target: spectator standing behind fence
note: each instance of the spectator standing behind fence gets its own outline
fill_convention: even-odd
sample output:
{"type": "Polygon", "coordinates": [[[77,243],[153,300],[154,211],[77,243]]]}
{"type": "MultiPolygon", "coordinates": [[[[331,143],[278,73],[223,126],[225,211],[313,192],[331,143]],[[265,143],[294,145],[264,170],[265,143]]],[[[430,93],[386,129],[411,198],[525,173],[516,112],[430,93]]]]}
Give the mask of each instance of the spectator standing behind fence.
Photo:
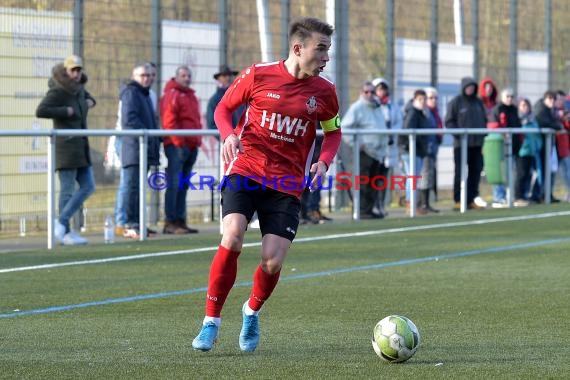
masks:
{"type": "MultiPolygon", "coordinates": [[[[333,219],[323,214],[320,209],[321,197],[321,188],[311,190],[308,186],[303,193],[301,199],[300,224],[322,224],[333,221],[333,219]]],[[[317,136],[315,142],[315,147],[311,164],[317,163],[320,155],[323,138],[322,136],[317,136]]],[[[316,129],[320,129],[320,125],[318,125],[316,129]]]]}
{"type": "MultiPolygon", "coordinates": [[[[182,234],[195,233],[199,231],[189,227],[186,223],[187,212],[186,207],[186,197],[189,186],[186,181],[181,182],[180,179],[188,178],[196,161],[201,141],[201,136],[165,136],[163,142],[168,164],[166,170],[169,180],[165,195],[165,220],[163,234],[182,234]]],[[[202,129],[200,117],[199,101],[190,85],[192,80],[191,70],[186,66],[179,66],[175,72],[175,76],[166,83],[163,96],[160,101],[163,130],[198,130],[202,129]]]]}
{"type": "Polygon", "coordinates": [[[519,207],[528,205],[533,171],[536,167],[537,171],[536,181],[541,181],[543,176],[542,173],[542,159],[541,155],[542,145],[542,138],[539,132],[539,128],[532,110],[531,104],[528,99],[524,98],[519,101],[518,108],[518,114],[522,128],[536,131],[538,133],[526,133],[523,137],[523,141],[516,157],[516,172],[517,176],[515,184],[515,200],[514,205],[519,207]]]}
{"type": "MultiPolygon", "coordinates": [[[[115,206],[114,212],[115,216],[115,235],[120,236],[124,234],[125,225],[127,221],[126,209],[127,197],[128,192],[125,180],[126,180],[125,169],[121,166],[119,173],[119,183],[117,188],[115,206]]],[[[119,161],[119,165],[121,162],[122,138],[121,136],[117,136],[109,138],[114,140],[114,145],[115,153],[119,161]]],[[[115,129],[119,131],[122,130],[122,122],[121,118],[122,110],[122,102],[119,98],[117,115],[117,119],[115,129]]],[[[126,86],[126,82],[119,85],[119,97],[126,86]]]]}
{"type": "MultiPolygon", "coordinates": [[[[398,142],[402,150],[402,159],[405,166],[405,170],[408,176],[419,176],[422,171],[423,161],[427,154],[429,135],[415,135],[416,141],[416,150],[414,158],[410,156],[409,145],[409,135],[399,135],[398,142]],[[415,160],[415,172],[412,174],[410,164],[411,160],[415,160]]],[[[426,113],[426,92],[420,88],[414,91],[413,98],[406,104],[404,114],[404,129],[411,130],[428,129],[431,125],[426,113]]],[[[410,199],[411,191],[414,191],[413,187],[415,183],[419,184],[420,196],[417,212],[420,216],[428,213],[427,205],[429,201],[426,197],[429,193],[429,188],[426,181],[423,180],[417,181],[410,179],[406,182],[406,212],[410,213],[410,199]]]]}
{"type": "MultiPolygon", "coordinates": [[[[214,112],[216,107],[222,98],[228,88],[233,81],[238,72],[233,70],[228,65],[222,65],[217,73],[212,76],[217,82],[217,88],[214,94],[210,98],[208,102],[206,118],[207,118],[207,125],[208,129],[218,130],[217,129],[214,118],[214,112]]],[[[243,112],[245,107],[242,105],[237,110],[232,113],[232,124],[235,129],[243,112]]]]}
{"type": "MultiPolygon", "coordinates": [[[[127,218],[125,206],[128,201],[127,192],[128,194],[124,173],[125,169],[121,165],[119,183],[116,195],[115,212],[115,235],[119,236],[123,236],[127,218]]],[[[157,69],[156,64],[152,62],[148,62],[148,67],[150,71],[150,75],[149,96],[155,113],[155,117],[158,121],[157,94],[151,87],[155,80],[157,75],[157,69]]],[[[120,163],[121,159],[122,140],[120,136],[114,136],[114,145],[115,151],[120,163]]],[[[122,102],[119,100],[116,125],[115,130],[122,130],[122,123],[121,119],[122,107],[122,102]]],[[[125,87],[126,83],[121,83],[119,90],[119,96],[125,87]]]]}
{"type": "MultiPolygon", "coordinates": [[[[422,177],[421,181],[425,199],[425,209],[429,212],[437,213],[440,211],[430,206],[430,191],[433,189],[437,197],[437,156],[439,148],[443,138],[439,133],[432,135],[427,135],[427,150],[426,155],[423,160],[421,173],[422,177]]],[[[425,90],[427,96],[425,112],[430,124],[429,129],[442,129],[443,125],[438,108],[438,92],[436,88],[428,86],[425,90]]]]}
{"type": "Polygon", "coordinates": [[[482,102],[485,109],[486,117],[487,121],[491,121],[493,117],[493,111],[497,105],[498,90],[496,85],[493,79],[489,77],[485,77],[480,81],[478,89],[479,91],[479,96],[482,102]]]}
{"type": "MultiPolygon", "coordinates": [[[[132,73],[132,79],[125,87],[121,93],[121,121],[123,130],[134,130],[157,129],[157,123],[149,93],[150,85],[152,80],[149,64],[141,63],[134,66],[132,73]]],[[[126,210],[127,220],[123,236],[129,238],[138,239],[140,235],[139,190],[139,183],[141,179],[139,175],[140,162],[139,157],[140,148],[138,136],[122,136],[121,163],[124,170],[127,192],[126,210]]],[[[158,137],[149,136],[147,147],[147,163],[149,167],[159,164],[159,149],[160,141],[158,137]]],[[[155,231],[148,229],[148,234],[156,233],[155,231]]]]}
{"type": "MultiPolygon", "coordinates": [[[[386,130],[383,113],[376,98],[374,85],[370,82],[365,82],[362,86],[359,99],[350,106],[342,119],[343,127],[361,130],[363,133],[358,135],[359,143],[359,155],[360,159],[359,174],[367,176],[371,179],[377,176],[387,177],[388,171],[384,164],[384,160],[388,153],[389,136],[385,134],[365,134],[366,131],[386,130]]],[[[370,182],[360,186],[360,212],[362,218],[383,218],[385,214],[383,205],[386,189],[391,185],[380,180],[373,186],[370,182]],[[375,209],[378,205],[383,206],[379,209],[375,209]],[[384,187],[383,191],[376,189],[384,187]]],[[[353,136],[346,136],[344,141],[354,149],[353,136]]]]}
{"type": "MultiPolygon", "coordinates": [[[[371,81],[375,88],[375,93],[380,103],[380,107],[382,111],[387,129],[400,130],[403,126],[403,115],[399,106],[392,101],[390,93],[390,89],[387,79],[380,77],[378,77],[371,81]]],[[[384,160],[384,166],[388,168],[390,175],[390,171],[396,172],[393,174],[402,174],[397,172],[399,170],[400,162],[400,154],[397,142],[397,136],[390,135],[388,142],[388,152],[384,160]]],[[[402,207],[404,205],[405,197],[402,197],[400,202],[402,207]]]]}
{"type": "Polygon", "coordinates": [[[570,135],[567,133],[570,132],[570,111],[568,102],[566,102],[566,94],[561,90],[557,90],[557,97],[555,105],[558,119],[559,119],[564,130],[555,135],[558,155],[559,169],[561,172],[566,188],[565,201],[570,201],[570,135]]]}
{"type": "Polygon", "coordinates": [[[158,98],[157,93],[153,90],[152,86],[154,83],[156,79],[157,73],[157,65],[153,62],[147,62],[147,66],[149,70],[150,74],[150,79],[151,79],[149,87],[149,97],[151,101],[153,110],[155,114],[155,116],[158,120],[159,113],[158,106],[158,98]]]}
{"type": "Polygon", "coordinates": [[[242,328],[239,338],[240,350],[248,352],[255,351],[260,339],[259,312],[277,285],[282,266],[299,224],[300,197],[306,182],[307,168],[315,175],[313,186],[322,180],[337,151],[341,138],[337,96],[334,84],[319,76],[329,60],[328,51],[331,45],[332,26],[313,18],[302,18],[292,22],[289,31],[289,55],[286,60],[249,66],[225,94],[215,111],[215,120],[223,142],[222,155],[228,177],[222,191],[223,237],[211,265],[206,298],[206,314],[203,320],[201,330],[192,343],[194,350],[209,351],[218,337],[222,308],[235,281],[246,228],[254,212],[258,212],[262,238],[260,263],[254,273],[251,294],[242,307],[242,328]],[[317,121],[322,125],[324,137],[319,162],[309,166],[315,141],[317,121]],[[232,125],[232,112],[244,103],[248,103],[247,116],[234,132],[232,125]],[[277,130],[276,119],[296,120],[291,127],[277,130]]]}
{"type": "MultiPolygon", "coordinates": [[[[555,105],[557,94],[555,91],[547,90],[542,99],[538,100],[534,107],[537,122],[540,129],[551,129],[557,131],[562,129],[561,121],[556,114],[555,105]]],[[[550,157],[545,157],[545,146],[546,138],[553,138],[552,135],[542,135],[543,141],[541,153],[542,161],[542,167],[537,170],[542,176],[540,181],[535,181],[532,191],[531,200],[533,202],[540,203],[544,202],[544,188],[546,169],[546,165],[550,165],[552,174],[551,179],[551,192],[554,186],[554,181],[552,181],[555,175],[557,167],[557,159],[556,144],[552,144],[552,153],[550,157]]],[[[555,203],[560,201],[551,195],[551,202],[555,203]]]]}
{"type": "MultiPolygon", "coordinates": [[[[472,77],[464,77],[461,81],[461,92],[450,101],[447,106],[447,112],[445,118],[445,124],[446,128],[472,128],[485,129],[487,120],[483,103],[477,96],[477,84],[472,77]]],[[[484,135],[478,134],[472,134],[467,137],[467,170],[468,174],[467,181],[467,209],[480,209],[484,207],[474,202],[479,193],[479,188],[481,173],[483,166],[482,146],[484,139],[484,135]]],[[[454,135],[454,181],[453,196],[455,204],[453,209],[460,210],[461,161],[461,135],[454,135]]]]}
{"type": "MultiPolygon", "coordinates": [[[[490,119],[487,124],[487,128],[491,129],[508,128],[520,128],[521,125],[518,113],[518,108],[514,101],[514,90],[508,86],[501,91],[499,103],[493,109],[490,119]]],[[[492,186],[493,190],[493,197],[492,208],[502,208],[509,207],[506,198],[506,189],[504,184],[496,184],[492,186]]],[[[504,152],[504,155],[511,155],[516,158],[522,142],[522,136],[519,134],[514,134],[511,139],[512,144],[510,152],[504,152]]],[[[502,137],[504,138],[507,136],[503,134],[502,137]]],[[[518,166],[515,170],[519,170],[518,166]]]]}
{"type": "MultiPolygon", "coordinates": [[[[487,123],[488,122],[492,121],[492,117],[493,111],[497,104],[498,90],[497,86],[493,79],[489,77],[485,77],[480,81],[478,89],[479,91],[479,96],[483,103],[485,110],[487,123]]],[[[485,209],[488,205],[486,201],[481,197],[477,189],[477,193],[474,199],[474,203],[478,206],[485,209]]]]}
{"type": "MultiPolygon", "coordinates": [[[[62,136],[56,138],[56,148],[55,167],[58,172],[60,185],[59,208],[60,214],[54,225],[54,234],[57,241],[62,244],[67,245],[87,244],[87,240],[70,228],[70,219],[80,208],[83,203],[95,190],[95,183],[90,155],[89,142],[87,136],[62,136]],[[79,187],[76,191],[76,182],[79,187]]],[[[87,129],[87,117],[89,108],[95,107],[96,101],[84,87],[88,79],[83,70],[83,63],[81,57],[72,54],[63,61],[52,68],[52,75],[48,82],[48,92],[37,107],[36,116],[40,118],[49,118],[53,120],[54,129],[87,129]]]]}

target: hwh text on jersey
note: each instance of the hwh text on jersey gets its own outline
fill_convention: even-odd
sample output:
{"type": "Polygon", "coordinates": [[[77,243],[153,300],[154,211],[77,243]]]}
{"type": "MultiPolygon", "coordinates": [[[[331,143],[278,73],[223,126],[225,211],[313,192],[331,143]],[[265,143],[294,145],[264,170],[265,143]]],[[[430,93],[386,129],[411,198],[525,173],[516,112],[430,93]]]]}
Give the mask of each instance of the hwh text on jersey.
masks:
{"type": "Polygon", "coordinates": [[[275,130],[280,133],[284,132],[288,135],[300,136],[304,136],[306,132],[309,125],[310,121],[299,118],[292,118],[289,116],[284,116],[279,113],[273,113],[269,114],[267,110],[263,110],[260,127],[266,128],[266,123],[268,124],[267,128],[270,130],[275,130]]]}

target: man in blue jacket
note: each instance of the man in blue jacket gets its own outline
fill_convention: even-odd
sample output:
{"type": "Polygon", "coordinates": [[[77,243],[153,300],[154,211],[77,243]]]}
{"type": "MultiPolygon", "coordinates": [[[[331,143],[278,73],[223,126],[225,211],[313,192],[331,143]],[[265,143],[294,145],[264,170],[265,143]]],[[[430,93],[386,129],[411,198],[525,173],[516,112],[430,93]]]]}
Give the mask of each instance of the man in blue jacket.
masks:
{"type": "MultiPolygon", "coordinates": [[[[136,64],[132,72],[132,79],[121,92],[120,99],[122,104],[121,111],[122,130],[158,129],[157,123],[149,93],[150,86],[152,82],[150,66],[146,63],[136,64]]],[[[139,205],[139,138],[135,136],[123,136],[122,141],[121,163],[125,171],[125,180],[128,191],[126,209],[127,221],[123,235],[125,237],[136,239],[140,238],[139,205]]],[[[160,141],[158,137],[148,137],[147,159],[150,166],[159,164],[159,149],[160,141]]],[[[147,230],[152,234],[156,231],[147,230]]]]}

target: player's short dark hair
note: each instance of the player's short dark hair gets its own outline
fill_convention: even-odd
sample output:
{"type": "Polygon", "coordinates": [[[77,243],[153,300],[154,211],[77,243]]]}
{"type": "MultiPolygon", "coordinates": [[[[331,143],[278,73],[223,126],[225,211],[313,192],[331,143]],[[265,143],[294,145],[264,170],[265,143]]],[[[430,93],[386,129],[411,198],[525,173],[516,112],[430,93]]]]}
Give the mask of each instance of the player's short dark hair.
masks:
{"type": "Polygon", "coordinates": [[[296,38],[302,41],[304,41],[311,36],[312,33],[315,32],[329,36],[333,34],[334,29],[331,25],[316,18],[310,17],[302,17],[294,20],[290,23],[289,32],[289,42],[296,38]]]}

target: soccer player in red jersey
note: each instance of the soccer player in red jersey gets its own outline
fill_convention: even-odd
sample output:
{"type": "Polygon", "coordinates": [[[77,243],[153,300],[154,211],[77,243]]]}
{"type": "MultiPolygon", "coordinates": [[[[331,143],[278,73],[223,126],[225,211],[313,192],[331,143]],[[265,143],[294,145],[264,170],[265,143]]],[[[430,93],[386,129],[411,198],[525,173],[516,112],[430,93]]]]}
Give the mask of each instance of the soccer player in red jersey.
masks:
{"type": "Polygon", "coordinates": [[[329,52],[333,27],[315,18],[301,18],[292,22],[289,29],[290,48],[288,58],[282,61],[252,65],[239,75],[227,91],[215,111],[215,120],[223,142],[222,155],[226,171],[222,188],[223,237],[211,264],[206,299],[206,313],[200,332],[191,344],[195,350],[210,351],[217,338],[223,305],[236,279],[238,257],[241,252],[246,228],[254,212],[258,213],[262,238],[261,261],[254,273],[251,295],[242,308],[243,324],[239,339],[240,350],[248,352],[255,351],[259,341],[259,311],[276,286],[285,257],[295,236],[299,221],[300,197],[307,184],[308,173],[314,174],[311,184],[314,189],[321,182],[340,145],[341,137],[338,103],[335,86],[320,75],[329,60],[329,52]],[[310,165],[315,142],[317,122],[321,125],[324,135],[319,161],[310,165]],[[232,112],[242,104],[246,104],[246,109],[235,131],[232,127],[232,112]]]}

